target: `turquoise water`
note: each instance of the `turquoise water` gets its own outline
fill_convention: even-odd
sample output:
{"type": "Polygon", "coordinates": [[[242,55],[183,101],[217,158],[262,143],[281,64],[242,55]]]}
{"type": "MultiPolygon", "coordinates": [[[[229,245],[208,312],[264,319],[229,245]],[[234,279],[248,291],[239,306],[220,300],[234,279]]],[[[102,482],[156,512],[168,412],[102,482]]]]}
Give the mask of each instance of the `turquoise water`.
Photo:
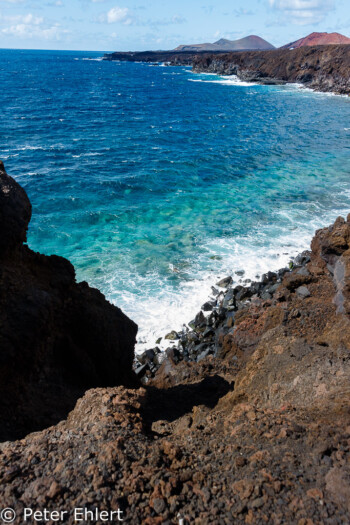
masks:
{"type": "Polygon", "coordinates": [[[49,254],[56,253],[69,258],[76,267],[77,277],[99,288],[139,324],[139,340],[152,344],[156,338],[190,320],[209,294],[211,285],[219,278],[243,268],[250,279],[265,270],[282,267],[291,256],[308,247],[314,230],[350,211],[350,99],[314,93],[295,86],[277,87],[240,84],[233,79],[191,74],[191,69],[99,61],[100,53],[17,51],[1,50],[0,57],[2,88],[0,94],[1,121],[0,154],[9,172],[25,187],[33,204],[33,216],[29,233],[29,244],[33,249],[49,254]]]}

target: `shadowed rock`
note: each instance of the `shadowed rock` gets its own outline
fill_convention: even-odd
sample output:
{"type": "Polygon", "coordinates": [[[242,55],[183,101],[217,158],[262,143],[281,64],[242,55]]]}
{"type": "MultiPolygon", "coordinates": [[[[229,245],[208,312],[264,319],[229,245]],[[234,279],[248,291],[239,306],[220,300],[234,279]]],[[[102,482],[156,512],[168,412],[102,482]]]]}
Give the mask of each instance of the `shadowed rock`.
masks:
{"type": "Polygon", "coordinates": [[[74,267],[65,259],[57,256],[47,256],[35,253],[23,244],[31,215],[31,206],[25,191],[7,174],[1,162],[0,167],[0,401],[0,439],[11,439],[53,424],[65,417],[85,390],[92,387],[113,386],[121,384],[131,385],[134,380],[132,365],[137,326],[123,314],[120,309],[110,304],[99,291],[91,288],[84,282],[76,284],[74,267]]]}

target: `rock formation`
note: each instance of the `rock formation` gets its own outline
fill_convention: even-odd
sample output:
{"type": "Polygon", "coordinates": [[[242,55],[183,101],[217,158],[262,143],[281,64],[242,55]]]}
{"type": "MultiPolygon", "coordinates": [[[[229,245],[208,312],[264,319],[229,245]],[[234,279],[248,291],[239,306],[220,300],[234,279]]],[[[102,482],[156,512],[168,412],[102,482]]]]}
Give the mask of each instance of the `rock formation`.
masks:
{"type": "MultiPolygon", "coordinates": [[[[16,524],[23,523],[24,509],[66,512],[65,524],[75,524],[74,507],[95,513],[120,511],[125,522],[137,525],[295,523],[299,525],[347,523],[350,511],[350,389],[350,215],[347,220],[340,218],[331,226],[318,231],[312,242],[311,251],[294,260],[294,269],[266,274],[259,283],[234,288],[230,279],[218,283],[222,289],[208,318],[201,312],[192,323],[193,329],[178,339],[178,347],[170,348],[154,376],[143,388],[101,388],[88,391],[78,402],[66,421],[18,441],[0,445],[0,501],[17,512],[16,524]],[[200,344],[214,349],[215,355],[201,353],[200,344]]],[[[40,370],[48,388],[45,373],[53,380],[53,366],[58,377],[63,377],[63,364],[71,361],[56,359],[46,325],[62,351],[63,346],[58,334],[69,333],[64,342],[80,340],[71,325],[79,316],[67,298],[66,315],[62,315],[62,296],[81,297],[81,287],[90,301],[98,296],[85,285],[75,285],[68,262],[34,254],[16,242],[1,262],[1,294],[6,268],[7,304],[1,298],[1,326],[16,326],[19,335],[26,328],[30,340],[34,337],[39,349],[44,341],[50,352],[35,353],[37,365],[32,377],[40,370]],[[8,308],[18,296],[22,298],[23,309],[8,308]],[[31,335],[33,304],[36,322],[43,320],[31,335]],[[27,292],[19,296],[15,278],[10,269],[27,292]],[[46,284],[46,295],[38,292],[38,282],[46,284]],[[24,277],[17,272],[19,264],[24,277]]],[[[2,199],[13,192],[19,215],[8,216],[20,242],[31,211],[24,192],[2,174],[2,199]]],[[[112,342],[109,313],[120,321],[120,312],[109,306],[103,320],[91,322],[89,337],[99,339],[102,328],[112,342]]],[[[31,366],[28,342],[22,338],[23,353],[27,368],[31,366]]],[[[141,357],[144,363],[159,359],[155,351],[141,357]]],[[[20,360],[13,352],[7,369],[15,358],[17,367],[20,360]]],[[[23,386],[26,370],[17,373],[23,386]]],[[[35,386],[30,380],[32,391],[27,390],[27,397],[33,395],[35,386]]],[[[7,328],[8,339],[18,336],[7,328]]],[[[72,342],[70,357],[77,351],[72,342]]],[[[125,323],[134,336],[133,325],[125,323]]],[[[85,305],[82,320],[90,307],[85,305]]]]}
{"type": "Polygon", "coordinates": [[[204,72],[225,75],[236,75],[242,80],[268,84],[275,83],[301,83],[308,87],[319,91],[332,92],[340,94],[350,94],[350,45],[331,45],[329,46],[303,47],[296,49],[281,49],[269,51],[232,53],[227,54],[199,55],[193,59],[193,70],[199,73],[204,72]]]}
{"type": "Polygon", "coordinates": [[[132,365],[137,327],[117,308],[108,303],[99,291],[91,288],[84,282],[76,284],[74,267],[66,260],[57,256],[47,256],[32,252],[25,243],[26,234],[31,215],[31,206],[25,191],[10,177],[6,174],[4,166],[0,163],[0,388],[0,439],[12,439],[53,424],[65,417],[85,390],[92,387],[131,385],[134,381],[132,365]]]}

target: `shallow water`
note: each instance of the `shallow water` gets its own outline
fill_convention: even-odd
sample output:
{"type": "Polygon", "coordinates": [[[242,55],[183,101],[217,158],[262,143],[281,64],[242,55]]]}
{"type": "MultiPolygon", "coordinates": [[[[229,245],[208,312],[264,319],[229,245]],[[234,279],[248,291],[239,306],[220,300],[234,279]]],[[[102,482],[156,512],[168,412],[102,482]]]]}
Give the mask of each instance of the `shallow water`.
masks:
{"type": "Polygon", "coordinates": [[[33,205],[33,216],[29,233],[29,244],[34,249],[48,254],[55,253],[68,257],[76,267],[77,277],[99,288],[139,324],[139,341],[151,346],[157,337],[191,319],[210,293],[210,286],[220,277],[245,269],[245,278],[252,278],[266,270],[281,267],[294,255],[308,247],[314,230],[331,222],[339,215],[350,212],[349,144],[350,134],[350,99],[314,93],[295,86],[265,86],[241,84],[232,78],[192,74],[190,69],[99,61],[100,53],[17,51],[1,50],[0,55],[2,89],[0,93],[1,120],[0,155],[9,171],[27,190],[33,205]]]}

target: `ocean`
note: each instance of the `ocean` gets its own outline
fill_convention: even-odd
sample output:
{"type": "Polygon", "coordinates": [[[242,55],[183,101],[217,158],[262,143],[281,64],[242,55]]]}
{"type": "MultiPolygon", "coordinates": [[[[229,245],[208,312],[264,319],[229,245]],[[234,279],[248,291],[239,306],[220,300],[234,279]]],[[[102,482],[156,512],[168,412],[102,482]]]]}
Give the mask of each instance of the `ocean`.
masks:
{"type": "Polygon", "coordinates": [[[308,248],[315,229],[329,224],[338,216],[350,213],[350,98],[317,93],[295,86],[265,86],[242,83],[232,78],[193,74],[190,68],[101,61],[102,53],[0,50],[1,92],[0,156],[9,172],[26,190],[34,207],[28,238],[29,247],[46,254],[59,254],[69,259],[75,266],[78,280],[86,280],[139,324],[138,351],[154,345],[156,339],[190,321],[210,294],[212,285],[221,278],[231,274],[235,280],[255,279],[264,272],[285,266],[293,256],[308,248]]]}

